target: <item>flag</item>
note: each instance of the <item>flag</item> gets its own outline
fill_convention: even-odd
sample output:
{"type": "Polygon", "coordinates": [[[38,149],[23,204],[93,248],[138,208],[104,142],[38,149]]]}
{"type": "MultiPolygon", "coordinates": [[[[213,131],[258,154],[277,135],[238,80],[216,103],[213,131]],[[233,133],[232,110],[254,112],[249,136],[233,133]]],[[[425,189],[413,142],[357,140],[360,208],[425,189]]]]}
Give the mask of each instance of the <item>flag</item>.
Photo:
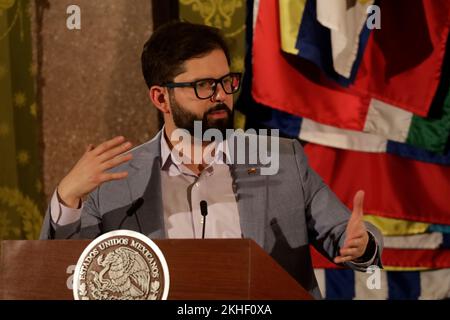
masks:
{"type": "MultiPolygon", "coordinates": [[[[381,257],[383,268],[387,270],[417,270],[450,268],[450,249],[409,249],[384,248],[381,257]]],[[[327,259],[318,252],[315,248],[310,246],[311,255],[314,267],[320,268],[341,269],[342,267],[335,264],[327,259]]]]}
{"type": "Polygon", "coordinates": [[[327,0],[316,0],[317,10],[317,20],[324,26],[330,29],[331,37],[332,58],[334,69],[337,73],[349,79],[355,62],[360,44],[360,34],[363,30],[369,34],[370,30],[366,28],[367,13],[368,9],[374,2],[374,0],[357,1],[337,0],[331,2],[327,0]]]}
{"type": "MultiPolygon", "coordinates": [[[[445,196],[449,192],[448,168],[429,163],[406,159],[387,154],[389,148],[392,153],[396,146],[399,154],[411,146],[403,144],[416,126],[415,119],[424,119],[428,126],[428,132],[437,133],[441,151],[449,134],[442,127],[446,125],[444,103],[433,103],[426,117],[420,117],[389,100],[385,100],[356,90],[343,88],[323,74],[316,66],[302,59],[282,52],[280,41],[281,34],[276,2],[268,0],[260,3],[258,9],[252,11],[254,24],[247,24],[247,39],[249,46],[246,57],[247,72],[244,77],[244,84],[237,106],[244,109],[247,116],[247,127],[260,127],[279,128],[281,136],[298,137],[309,120],[336,128],[370,132],[381,137],[385,142],[384,148],[374,154],[340,150],[314,152],[312,159],[309,152],[317,146],[307,144],[305,150],[313,168],[317,162],[322,171],[316,170],[345,204],[351,208],[354,194],[359,189],[366,189],[365,210],[365,220],[374,223],[388,239],[382,258],[383,263],[390,272],[398,272],[389,276],[391,284],[387,286],[383,299],[410,295],[413,299],[431,297],[442,298],[450,289],[450,284],[443,283],[441,288],[437,277],[430,276],[429,269],[438,268],[448,271],[450,260],[448,242],[450,227],[446,211],[445,196]],[[335,102],[331,97],[337,92],[340,98],[355,94],[360,100],[352,105],[353,114],[348,112],[344,105],[335,102]],[[419,286],[422,275],[434,285],[434,289],[429,291],[419,286]],[[407,282],[402,284],[401,280],[410,279],[417,290],[412,294],[407,282]],[[373,156],[369,162],[365,156],[351,157],[353,153],[373,156]],[[328,108],[322,107],[320,103],[328,103],[328,108]],[[431,129],[432,122],[438,130],[431,129]],[[317,100],[320,108],[315,109],[317,100]],[[398,159],[390,162],[391,157],[398,159]],[[296,78],[296,73],[300,73],[300,77],[296,78]],[[394,144],[394,140],[403,143],[394,144]]],[[[328,268],[322,272],[345,272],[349,279],[365,274],[339,269],[336,265],[312,251],[315,268],[328,268]]],[[[362,292],[360,286],[354,285],[353,289],[348,288],[348,282],[340,281],[336,290],[353,290],[354,294],[346,294],[350,298],[369,298],[374,291],[362,292]]],[[[447,95],[449,84],[442,95],[439,89],[444,87],[445,79],[441,79],[435,98],[447,95]]],[[[389,65],[386,70],[402,73],[409,69],[394,69],[389,65]]],[[[413,147],[411,158],[419,157],[418,149],[413,147]]],[[[435,157],[433,161],[445,161],[446,154],[441,154],[442,160],[435,157]]],[[[426,130],[421,130],[420,136],[425,137],[426,130]]],[[[331,294],[325,298],[332,298],[331,294]]]]}
{"type": "Polygon", "coordinates": [[[379,287],[373,287],[373,273],[366,273],[343,269],[341,270],[316,268],[314,271],[323,297],[327,299],[352,299],[359,300],[363,299],[378,300],[403,300],[407,299],[414,300],[429,300],[446,299],[450,298],[450,269],[431,270],[423,271],[390,271],[380,270],[379,287]]]}
{"type": "Polygon", "coordinates": [[[404,249],[436,249],[443,248],[450,249],[450,235],[438,232],[433,232],[431,233],[426,233],[414,235],[404,236],[387,236],[383,238],[385,248],[404,249]]]}
{"type": "Polygon", "coordinates": [[[309,143],[304,147],[311,167],[315,170],[346,205],[351,208],[355,193],[361,189],[366,191],[364,207],[365,213],[388,217],[429,223],[450,225],[450,213],[448,205],[448,196],[450,192],[450,167],[427,163],[419,161],[406,159],[385,153],[370,153],[336,149],[309,143]]]}
{"type": "Polygon", "coordinates": [[[306,0],[279,0],[279,15],[280,27],[281,49],[286,52],[291,54],[298,55],[298,49],[296,48],[296,44],[298,33],[302,18],[304,9],[306,4],[306,0]]]}
{"type": "Polygon", "coordinates": [[[396,1],[381,1],[379,5],[382,13],[382,26],[380,30],[375,30],[370,38],[355,81],[351,86],[355,93],[368,94],[372,97],[423,117],[427,116],[438,86],[449,32],[450,16],[450,0],[398,0],[396,1]]]}
{"type": "Polygon", "coordinates": [[[280,48],[280,34],[278,5],[276,0],[260,1],[253,37],[253,63],[252,96],[255,101],[270,107],[296,115],[305,117],[334,126],[359,130],[363,129],[369,98],[352,94],[346,88],[342,88],[337,84],[320,73],[314,72],[318,69],[313,65],[294,56],[283,54],[280,48]],[[307,74],[315,74],[315,78],[307,78],[307,74]],[[289,63],[296,63],[295,67],[289,63]]]}
{"type": "Polygon", "coordinates": [[[428,231],[429,232],[440,232],[448,234],[450,234],[450,225],[443,225],[437,224],[433,224],[429,226],[428,231]]]}
{"type": "Polygon", "coordinates": [[[343,7],[342,15],[333,21],[331,17],[337,16],[341,13],[333,11],[338,7],[341,7],[341,0],[328,4],[315,0],[309,0],[306,4],[298,34],[296,45],[299,56],[315,63],[327,76],[343,86],[347,86],[354,81],[371,31],[365,24],[367,14],[364,12],[362,16],[358,13],[357,22],[350,22],[352,14],[355,7],[361,7],[358,5],[349,7],[347,13],[343,7]],[[321,12],[316,11],[316,5],[321,4],[321,12]],[[318,18],[320,15],[326,26],[322,25],[318,18]],[[347,23],[360,25],[347,26],[347,23]],[[334,29],[330,30],[327,26],[331,26],[334,29]],[[334,12],[333,16],[330,12],[334,12]]]}
{"type": "MultiPolygon", "coordinates": [[[[383,217],[375,215],[364,214],[364,220],[371,223],[377,227],[381,232],[385,236],[400,236],[420,234],[427,232],[434,232],[431,229],[433,225],[426,223],[406,220],[390,218],[383,217]]],[[[437,232],[444,232],[441,230],[434,230],[437,232]]]]}
{"type": "MultiPolygon", "coordinates": [[[[407,114],[403,111],[387,115],[388,110],[381,102],[370,109],[366,120],[365,131],[370,131],[377,132],[376,134],[351,130],[342,129],[322,124],[318,122],[308,119],[304,119],[301,126],[299,136],[302,140],[339,148],[371,152],[388,152],[414,159],[419,159],[423,161],[445,164],[450,164],[450,155],[446,148],[450,132],[450,89],[448,89],[444,103],[440,108],[434,107],[441,112],[439,117],[424,118],[407,114]],[[390,119],[391,127],[397,127],[397,130],[400,134],[391,141],[385,136],[389,136],[388,132],[393,132],[388,128],[382,128],[384,121],[379,121],[377,114],[382,114],[385,113],[384,119],[390,119]],[[409,123],[408,127],[401,125],[409,123]],[[406,142],[406,144],[398,142],[406,142]]],[[[274,114],[274,116],[283,116],[280,114],[274,114]]]]}
{"type": "MultiPolygon", "coordinates": [[[[432,151],[443,152],[448,135],[444,129],[436,130],[442,124],[448,127],[448,111],[444,113],[442,117],[422,120],[418,118],[411,112],[389,103],[390,98],[384,99],[362,95],[350,97],[350,92],[335,86],[326,79],[314,68],[304,61],[283,55],[279,49],[279,34],[275,31],[278,27],[277,7],[274,1],[268,0],[261,4],[258,12],[253,14],[256,16],[255,32],[253,44],[254,49],[252,94],[255,100],[259,103],[296,116],[301,116],[320,123],[340,128],[366,132],[375,134],[397,142],[407,142],[432,151]]],[[[440,70],[442,61],[438,59],[434,64],[440,70]]],[[[399,95],[405,96],[405,92],[397,91],[399,95]]],[[[415,94],[411,89],[406,95],[415,94]]],[[[393,80],[389,79],[389,83],[396,84],[393,80]]],[[[405,91],[411,86],[404,86],[405,91]]],[[[443,43],[445,49],[446,38],[443,43]]],[[[302,23],[306,20],[303,16],[302,23]]]]}

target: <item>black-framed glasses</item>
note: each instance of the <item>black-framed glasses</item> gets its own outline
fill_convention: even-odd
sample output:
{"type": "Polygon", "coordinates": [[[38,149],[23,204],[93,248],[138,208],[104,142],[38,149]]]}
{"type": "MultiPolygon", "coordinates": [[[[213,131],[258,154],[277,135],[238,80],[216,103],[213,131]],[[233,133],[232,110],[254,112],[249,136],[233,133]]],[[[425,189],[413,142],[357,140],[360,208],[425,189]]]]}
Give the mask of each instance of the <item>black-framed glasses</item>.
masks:
{"type": "Polygon", "coordinates": [[[225,93],[230,94],[234,94],[239,90],[241,82],[241,73],[230,73],[218,79],[208,78],[190,82],[177,82],[167,83],[163,85],[169,88],[184,87],[193,87],[197,98],[202,99],[208,99],[212,97],[216,92],[217,86],[220,83],[225,93]]]}

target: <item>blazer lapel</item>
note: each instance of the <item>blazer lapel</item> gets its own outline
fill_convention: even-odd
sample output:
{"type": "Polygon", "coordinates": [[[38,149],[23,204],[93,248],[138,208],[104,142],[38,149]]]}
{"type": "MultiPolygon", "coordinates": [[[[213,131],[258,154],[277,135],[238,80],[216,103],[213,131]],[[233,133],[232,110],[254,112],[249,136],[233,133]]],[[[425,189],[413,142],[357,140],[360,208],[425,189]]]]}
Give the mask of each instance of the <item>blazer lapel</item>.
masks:
{"type": "Polygon", "coordinates": [[[143,148],[130,163],[132,169],[128,180],[128,185],[133,201],[141,197],[144,201],[141,207],[136,211],[136,215],[139,220],[142,229],[142,233],[151,238],[161,239],[165,237],[165,232],[161,186],[161,177],[160,168],[161,164],[160,155],[160,143],[161,131],[152,140],[142,147],[143,148]]]}

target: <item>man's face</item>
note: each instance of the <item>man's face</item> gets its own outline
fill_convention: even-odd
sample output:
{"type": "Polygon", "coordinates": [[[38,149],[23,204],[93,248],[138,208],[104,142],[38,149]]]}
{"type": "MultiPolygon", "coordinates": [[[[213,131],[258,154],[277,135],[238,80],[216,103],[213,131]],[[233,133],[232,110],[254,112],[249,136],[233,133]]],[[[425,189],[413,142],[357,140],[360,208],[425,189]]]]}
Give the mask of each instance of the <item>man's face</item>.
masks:
{"type": "MultiPolygon", "coordinates": [[[[232,128],[233,112],[233,95],[225,93],[221,85],[218,84],[215,93],[211,98],[202,100],[197,97],[193,88],[189,87],[185,88],[174,88],[169,91],[170,98],[171,116],[176,127],[188,130],[194,136],[194,121],[202,121],[202,127],[204,131],[210,128],[218,129],[224,134],[226,129],[232,128]]],[[[217,49],[202,57],[188,60],[184,65],[185,71],[174,78],[174,82],[189,82],[208,78],[219,79],[230,72],[226,57],[222,50],[217,49]]]]}

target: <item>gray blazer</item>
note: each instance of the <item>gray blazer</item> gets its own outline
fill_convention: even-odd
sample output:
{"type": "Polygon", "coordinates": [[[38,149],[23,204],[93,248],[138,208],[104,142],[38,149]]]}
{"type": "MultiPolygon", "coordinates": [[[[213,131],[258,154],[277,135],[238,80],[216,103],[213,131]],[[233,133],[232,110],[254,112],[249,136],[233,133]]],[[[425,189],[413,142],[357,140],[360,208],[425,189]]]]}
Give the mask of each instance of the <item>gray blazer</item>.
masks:
{"type": "MultiPolygon", "coordinates": [[[[350,214],[349,210],[342,204],[322,180],[308,165],[307,160],[300,143],[295,140],[280,138],[279,151],[279,172],[274,175],[258,175],[261,164],[236,164],[230,166],[240,217],[241,229],[244,237],[253,239],[305,288],[315,297],[320,298],[320,293],[314,274],[310,255],[309,244],[313,244],[319,251],[331,260],[337,255],[345,239],[345,230],[350,214]],[[249,174],[249,168],[257,168],[257,174],[249,174]]],[[[90,239],[118,228],[122,222],[122,229],[138,230],[152,239],[164,239],[165,233],[161,186],[160,132],[154,139],[132,150],[133,160],[114,169],[114,171],[128,171],[129,175],[127,179],[104,183],[90,194],[84,203],[80,221],[64,226],[58,226],[50,220],[50,206],[45,217],[41,233],[41,239],[90,239]],[[136,213],[142,228],[138,227],[136,219],[126,218],[126,211],[134,200],[143,196],[143,204],[136,213]]],[[[368,230],[375,236],[378,247],[378,252],[374,264],[381,266],[382,237],[377,228],[366,222],[368,230]]],[[[366,269],[347,263],[349,267],[362,271],[366,269]]]]}

